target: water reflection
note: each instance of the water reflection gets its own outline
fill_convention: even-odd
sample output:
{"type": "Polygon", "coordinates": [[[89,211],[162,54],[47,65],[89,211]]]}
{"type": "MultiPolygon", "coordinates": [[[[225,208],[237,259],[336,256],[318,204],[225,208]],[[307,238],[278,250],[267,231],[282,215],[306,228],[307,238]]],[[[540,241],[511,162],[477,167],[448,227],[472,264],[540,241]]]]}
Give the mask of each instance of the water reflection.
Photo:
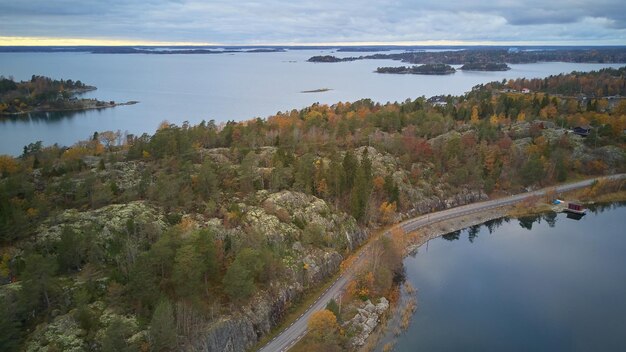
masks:
{"type": "MultiPolygon", "coordinates": [[[[595,204],[581,221],[569,221],[566,214],[552,212],[516,219],[503,218],[442,236],[442,240],[431,240],[429,249],[405,260],[406,280],[418,290],[418,307],[406,332],[397,337],[395,351],[413,351],[417,350],[440,351],[470,350],[491,351],[554,351],[623,350],[626,340],[623,329],[626,324],[626,281],[626,258],[623,254],[626,250],[626,237],[623,232],[626,202],[609,204],[595,204]],[[468,241],[459,241],[466,232],[468,241]]],[[[385,336],[376,351],[382,351],[382,345],[394,340],[392,332],[385,336]]]]}
{"type": "Polygon", "coordinates": [[[16,122],[26,123],[31,122],[42,122],[51,123],[58,122],[62,120],[70,120],[77,116],[82,116],[87,115],[88,111],[59,111],[55,112],[35,112],[24,114],[17,115],[13,115],[0,119],[0,123],[7,121],[16,122]]]}

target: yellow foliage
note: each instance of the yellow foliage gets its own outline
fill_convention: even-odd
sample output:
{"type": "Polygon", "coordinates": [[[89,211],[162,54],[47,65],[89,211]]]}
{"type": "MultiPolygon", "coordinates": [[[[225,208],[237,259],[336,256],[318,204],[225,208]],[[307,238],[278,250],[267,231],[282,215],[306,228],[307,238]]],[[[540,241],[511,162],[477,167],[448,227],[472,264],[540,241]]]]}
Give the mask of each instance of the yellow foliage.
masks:
{"type": "Polygon", "coordinates": [[[143,152],[142,150],[142,157],[145,159],[147,159],[151,157],[150,153],[149,152],[144,150],[143,152]]]}
{"type": "Polygon", "coordinates": [[[12,157],[7,155],[0,155],[0,177],[4,174],[10,174],[8,175],[15,173],[18,169],[18,164],[16,160],[12,157]]]}
{"type": "Polygon", "coordinates": [[[9,265],[11,258],[11,256],[7,253],[3,253],[5,254],[0,255],[0,277],[6,277],[10,274],[9,265]]]}
{"type": "Polygon", "coordinates": [[[101,155],[105,150],[104,151],[104,146],[99,142],[101,141],[95,141],[94,150],[94,154],[97,155],[101,155]]]}
{"type": "Polygon", "coordinates": [[[395,219],[395,213],[397,208],[396,203],[396,202],[389,203],[387,202],[383,202],[380,206],[379,208],[381,220],[384,223],[393,223],[395,219]]]}
{"type": "Polygon", "coordinates": [[[490,118],[490,124],[493,126],[497,126],[499,122],[498,120],[498,116],[495,114],[493,114],[490,118]]]}
{"type": "Polygon", "coordinates": [[[524,112],[523,111],[521,112],[517,115],[517,122],[524,122],[526,120],[526,116],[524,112]]]}
{"type": "Polygon", "coordinates": [[[28,208],[26,212],[28,217],[30,218],[34,218],[38,216],[39,212],[38,209],[32,208],[28,208]]]}
{"type": "Polygon", "coordinates": [[[473,124],[477,124],[479,123],[479,119],[478,110],[477,106],[473,106],[472,109],[470,122],[473,124]]]}
{"type": "Polygon", "coordinates": [[[71,161],[80,159],[89,154],[89,150],[86,148],[82,146],[75,146],[73,147],[68,149],[63,153],[62,158],[64,160],[69,160],[71,161]]]}
{"type": "Polygon", "coordinates": [[[170,126],[170,122],[166,120],[165,120],[161,122],[157,129],[158,130],[168,129],[170,126]]]}
{"type": "Polygon", "coordinates": [[[191,218],[192,217],[186,216],[182,218],[179,226],[183,232],[189,232],[193,230],[197,227],[196,221],[191,218]]]}
{"type": "Polygon", "coordinates": [[[313,313],[309,319],[307,325],[309,333],[315,340],[324,342],[331,340],[336,337],[336,336],[339,331],[339,325],[337,321],[336,317],[334,313],[328,310],[324,309],[313,313]]]}

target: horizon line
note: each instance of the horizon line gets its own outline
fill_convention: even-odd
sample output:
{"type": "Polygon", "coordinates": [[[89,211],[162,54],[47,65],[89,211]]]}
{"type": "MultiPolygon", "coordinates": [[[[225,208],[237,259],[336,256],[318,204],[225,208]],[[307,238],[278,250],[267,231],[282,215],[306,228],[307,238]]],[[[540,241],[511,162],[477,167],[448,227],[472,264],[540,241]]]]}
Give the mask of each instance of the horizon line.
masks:
{"type": "Polygon", "coordinates": [[[0,36],[0,47],[46,47],[55,46],[84,47],[95,46],[104,47],[127,46],[166,46],[173,47],[177,46],[218,47],[253,47],[272,46],[295,47],[334,47],[395,46],[517,46],[625,46],[622,42],[607,42],[601,43],[595,42],[591,44],[589,42],[567,41],[556,42],[550,41],[470,41],[448,40],[404,41],[353,41],[319,42],[304,43],[300,42],[255,42],[242,44],[230,43],[197,42],[181,41],[159,41],[124,39],[118,39],[96,38],[92,39],[78,38],[32,37],[16,37],[0,36]]]}

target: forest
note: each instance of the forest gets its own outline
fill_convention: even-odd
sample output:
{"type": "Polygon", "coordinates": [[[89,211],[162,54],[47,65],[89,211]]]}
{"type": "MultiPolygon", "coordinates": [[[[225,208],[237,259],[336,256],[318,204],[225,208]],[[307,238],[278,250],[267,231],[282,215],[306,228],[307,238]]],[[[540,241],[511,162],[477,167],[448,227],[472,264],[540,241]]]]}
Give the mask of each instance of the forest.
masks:
{"type": "MultiPolygon", "coordinates": [[[[398,103],[379,103],[366,99],[329,105],[318,104],[247,121],[174,125],[164,121],[153,135],[132,135],[114,131],[95,132],[91,138],[68,147],[33,142],[25,146],[20,157],[0,156],[0,351],[25,349],[122,351],[139,350],[167,351],[196,347],[222,349],[225,336],[237,336],[237,347],[250,348],[269,332],[304,294],[338,272],[340,265],[376,229],[411,216],[500,195],[514,193],[580,178],[626,171],[626,100],[609,100],[610,95],[624,95],[626,88],[625,68],[552,76],[545,79],[521,79],[479,85],[463,96],[445,96],[445,104],[430,104],[424,96],[398,103]],[[572,132],[576,126],[591,126],[591,133],[585,138],[572,132]]],[[[398,271],[396,241],[376,244],[391,270],[382,265],[361,273],[351,285],[355,300],[375,299],[388,290],[398,271]]],[[[34,76],[30,83],[14,83],[19,91],[28,88],[44,96],[61,85],[67,89],[84,87],[80,81],[51,81],[34,76]]],[[[0,82],[3,96],[17,88],[4,78],[0,82]]],[[[344,337],[331,342],[345,347],[344,337]]],[[[320,321],[333,321],[333,317],[320,317],[320,321]]]]}
{"type": "Polygon", "coordinates": [[[79,100],[75,98],[75,95],[97,89],[94,87],[86,85],[80,81],[52,79],[48,77],[33,75],[29,81],[15,82],[14,78],[7,78],[0,75],[0,115],[7,114],[13,114],[22,112],[52,110],[75,108],[85,105],[85,99],[79,100]]]}
{"type": "Polygon", "coordinates": [[[404,66],[396,67],[378,67],[376,71],[378,73],[407,74],[414,74],[437,75],[442,75],[455,73],[457,71],[449,65],[443,64],[425,64],[423,65],[408,67],[404,66]]]}

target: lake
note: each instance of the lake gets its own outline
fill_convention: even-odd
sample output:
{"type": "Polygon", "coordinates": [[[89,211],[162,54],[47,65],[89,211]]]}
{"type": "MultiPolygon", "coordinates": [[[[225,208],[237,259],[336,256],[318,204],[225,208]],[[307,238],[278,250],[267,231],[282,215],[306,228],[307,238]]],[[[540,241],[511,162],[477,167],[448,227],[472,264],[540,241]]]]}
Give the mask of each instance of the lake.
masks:
{"type": "MultiPolygon", "coordinates": [[[[443,94],[461,95],[475,85],[505,78],[540,77],[577,70],[588,71],[606,67],[619,67],[624,65],[605,64],[546,63],[511,65],[512,69],[505,72],[459,72],[446,76],[401,75],[377,74],[373,72],[378,66],[401,66],[401,62],[389,60],[367,60],[329,64],[305,62],[312,55],[336,54],[329,50],[291,50],[284,52],[192,55],[104,54],[76,53],[0,53],[0,75],[11,76],[18,80],[28,80],[33,74],[65,79],[80,80],[99,89],[84,96],[118,102],[136,100],[139,104],[95,111],[42,114],[0,120],[0,154],[20,154],[24,145],[39,140],[47,145],[55,143],[69,145],[89,137],[96,131],[114,130],[136,134],[153,133],[163,120],[180,125],[185,120],[193,124],[212,119],[218,122],[265,117],[280,111],[303,108],[317,102],[329,104],[366,98],[383,103],[443,94]],[[330,88],[328,92],[304,93],[300,91],[330,88]]],[[[335,53],[339,56],[354,56],[356,53],[335,53]]]]}
{"type": "Polygon", "coordinates": [[[416,255],[405,259],[407,280],[417,289],[417,307],[408,330],[397,338],[396,351],[623,351],[626,344],[626,233],[623,226],[626,215],[626,203],[598,208],[578,221],[569,219],[563,214],[549,214],[539,217],[495,221],[438,238],[421,247],[416,255]]]}

